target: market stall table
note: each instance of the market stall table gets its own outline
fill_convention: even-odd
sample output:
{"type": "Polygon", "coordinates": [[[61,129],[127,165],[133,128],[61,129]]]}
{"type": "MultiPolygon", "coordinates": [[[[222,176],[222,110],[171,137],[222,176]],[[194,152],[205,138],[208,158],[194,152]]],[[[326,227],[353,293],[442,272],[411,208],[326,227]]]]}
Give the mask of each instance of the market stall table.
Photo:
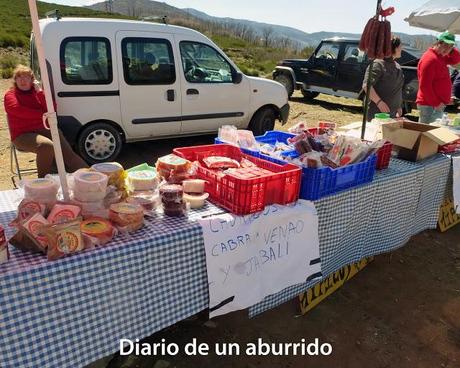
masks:
{"type": "MultiPolygon", "coordinates": [[[[210,203],[204,210],[192,211],[189,218],[164,218],[160,215],[154,220],[149,220],[143,229],[131,235],[120,236],[109,245],[49,263],[44,256],[27,254],[13,249],[10,262],[0,265],[0,323],[0,367],[44,366],[49,367],[79,367],[117,351],[120,338],[142,338],[192,315],[208,307],[208,291],[204,247],[201,228],[194,219],[223,211],[210,203]]],[[[319,218],[320,252],[324,277],[344,266],[365,257],[393,250],[405,244],[411,236],[425,229],[435,228],[440,204],[443,198],[450,167],[450,158],[439,155],[420,163],[412,163],[394,159],[387,170],[381,171],[370,184],[323,198],[315,202],[319,218]]],[[[292,286],[265,299],[249,309],[250,316],[255,315],[293,298],[313,285],[312,282],[292,286]]],[[[15,191],[0,192],[0,223],[6,228],[9,221],[14,218],[17,204],[15,191]]]]}

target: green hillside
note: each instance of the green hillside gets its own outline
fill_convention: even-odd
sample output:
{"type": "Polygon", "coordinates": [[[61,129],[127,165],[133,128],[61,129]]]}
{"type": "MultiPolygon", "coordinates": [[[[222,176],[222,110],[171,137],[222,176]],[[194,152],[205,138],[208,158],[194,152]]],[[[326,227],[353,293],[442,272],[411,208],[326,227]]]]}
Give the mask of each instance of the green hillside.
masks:
{"type": "MultiPolygon", "coordinates": [[[[305,50],[301,53],[293,49],[272,47],[266,47],[260,44],[255,44],[236,36],[214,25],[210,28],[208,23],[195,19],[175,17],[170,17],[169,23],[195,29],[205,34],[215,42],[238,66],[245,74],[259,76],[269,76],[277,61],[284,58],[306,56],[310,50],[305,50]]],[[[27,57],[31,27],[31,23],[27,0],[0,0],[0,21],[2,25],[0,29],[0,77],[7,78],[11,77],[14,66],[19,63],[27,63],[27,57]]],[[[44,17],[46,12],[57,9],[63,17],[67,16],[82,17],[95,17],[135,19],[131,17],[117,13],[108,13],[81,7],[72,7],[41,2],[37,2],[40,17],[44,17]]]]}
{"type": "MultiPolygon", "coordinates": [[[[32,28],[27,0],[0,0],[0,47],[23,47],[28,48],[30,33],[32,28]]],[[[108,17],[127,18],[118,14],[116,15],[92,10],[87,8],[79,7],[72,7],[42,2],[37,2],[37,5],[40,17],[44,17],[46,12],[58,9],[62,16],[87,17],[108,17]]]]}

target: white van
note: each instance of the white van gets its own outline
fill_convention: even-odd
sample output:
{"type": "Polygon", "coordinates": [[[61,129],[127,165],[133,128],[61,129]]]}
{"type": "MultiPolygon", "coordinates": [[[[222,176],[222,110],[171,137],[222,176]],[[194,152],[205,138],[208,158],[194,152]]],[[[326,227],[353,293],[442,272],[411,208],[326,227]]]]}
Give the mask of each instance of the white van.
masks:
{"type": "MultiPolygon", "coordinates": [[[[56,100],[60,127],[85,159],[92,163],[114,159],[119,153],[124,142],[203,134],[216,132],[220,126],[227,124],[250,129],[257,135],[273,129],[276,118],[285,123],[289,112],[288,98],[285,88],[279,83],[265,79],[245,76],[231,60],[210,40],[199,32],[181,27],[147,22],[106,19],[71,18],[49,18],[40,20],[40,25],[53,94],[56,100]]],[[[38,62],[32,34],[31,43],[31,66],[37,74],[38,62]]]]}

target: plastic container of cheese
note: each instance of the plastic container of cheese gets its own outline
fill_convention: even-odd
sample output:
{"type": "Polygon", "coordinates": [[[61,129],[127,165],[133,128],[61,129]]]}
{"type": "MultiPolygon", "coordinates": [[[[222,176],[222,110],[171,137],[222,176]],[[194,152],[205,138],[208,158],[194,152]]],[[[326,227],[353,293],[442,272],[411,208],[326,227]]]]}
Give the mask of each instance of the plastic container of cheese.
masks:
{"type": "Polygon", "coordinates": [[[127,175],[128,189],[131,191],[143,191],[154,190],[158,187],[159,179],[156,169],[144,163],[127,170],[127,175]]]}
{"type": "Polygon", "coordinates": [[[36,179],[26,179],[22,182],[24,191],[24,198],[31,199],[40,203],[51,203],[56,200],[57,193],[59,188],[59,184],[55,181],[49,178],[40,178],[36,179]]]}

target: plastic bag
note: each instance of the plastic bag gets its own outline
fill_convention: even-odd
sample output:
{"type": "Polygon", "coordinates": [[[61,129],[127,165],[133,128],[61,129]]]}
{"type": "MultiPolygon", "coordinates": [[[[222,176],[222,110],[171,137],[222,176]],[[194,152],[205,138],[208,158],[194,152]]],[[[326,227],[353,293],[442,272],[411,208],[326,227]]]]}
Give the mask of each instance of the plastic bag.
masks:
{"type": "Polygon", "coordinates": [[[239,146],[238,141],[238,135],[237,128],[234,126],[228,125],[224,125],[218,129],[218,136],[221,141],[230,144],[237,146],[239,146]]]}
{"type": "Polygon", "coordinates": [[[75,253],[84,249],[84,244],[80,226],[81,218],[65,223],[47,226],[43,227],[43,233],[46,235],[48,242],[47,254],[48,260],[55,260],[71,254],[75,253]]]}

